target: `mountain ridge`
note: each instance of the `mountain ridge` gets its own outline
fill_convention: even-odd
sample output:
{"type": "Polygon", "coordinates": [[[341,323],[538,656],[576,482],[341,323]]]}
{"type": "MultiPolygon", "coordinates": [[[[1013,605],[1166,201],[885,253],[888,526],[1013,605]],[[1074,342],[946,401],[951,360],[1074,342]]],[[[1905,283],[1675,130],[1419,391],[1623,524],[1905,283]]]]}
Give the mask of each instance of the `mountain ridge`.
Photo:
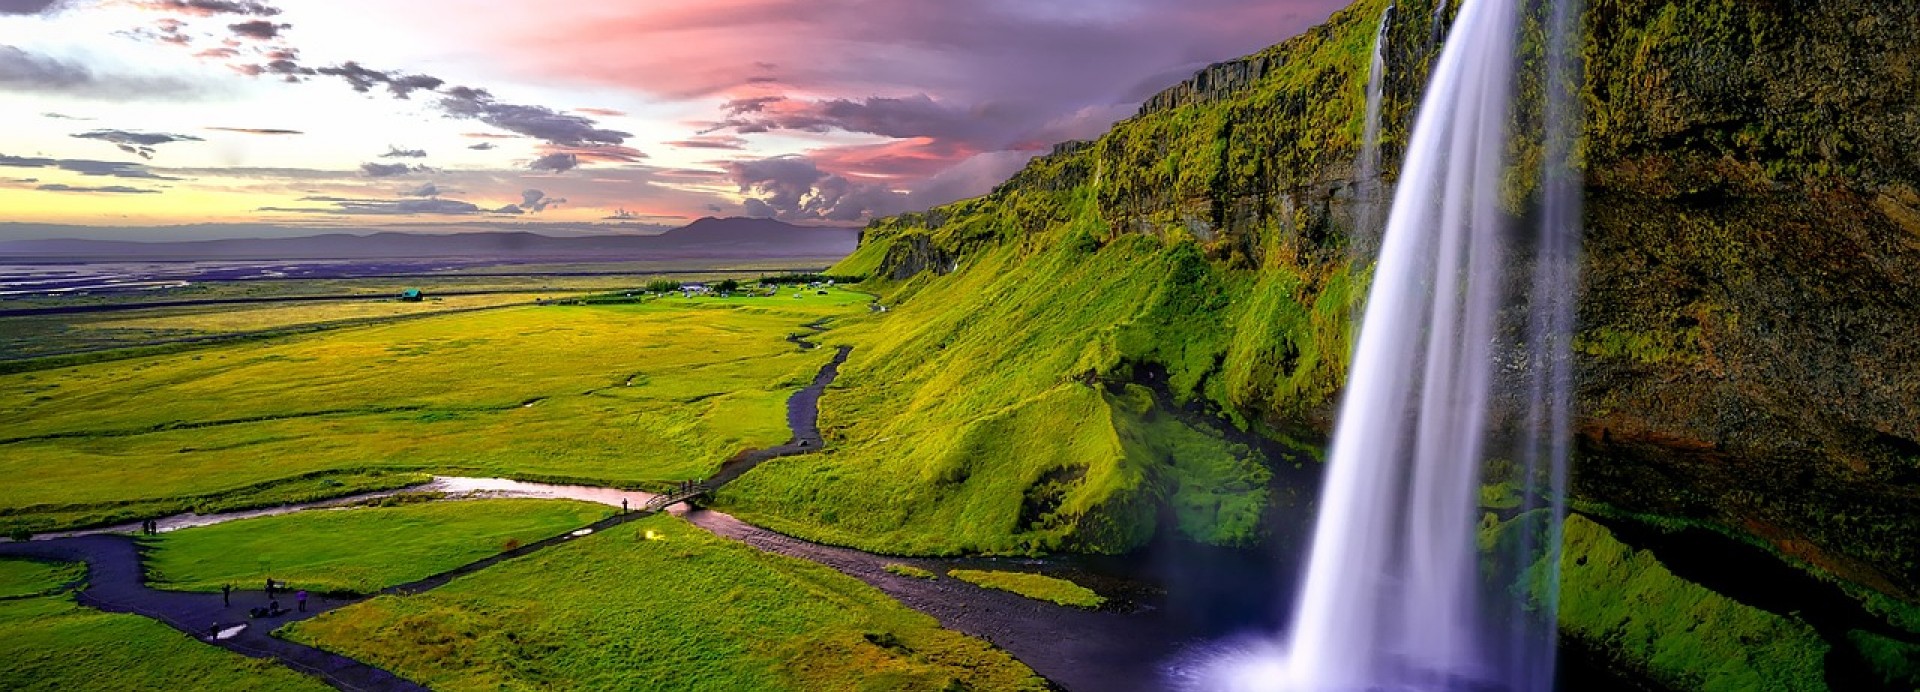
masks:
{"type": "Polygon", "coordinates": [[[77,259],[258,260],[488,258],[590,259],[623,258],[838,257],[852,251],[860,231],[851,228],[799,226],[769,219],[703,217],[687,225],[651,235],[546,235],[527,230],[450,233],[415,233],[387,230],[363,234],[342,232],[280,238],[243,238],[176,241],[61,239],[0,241],[0,259],[77,259]]]}

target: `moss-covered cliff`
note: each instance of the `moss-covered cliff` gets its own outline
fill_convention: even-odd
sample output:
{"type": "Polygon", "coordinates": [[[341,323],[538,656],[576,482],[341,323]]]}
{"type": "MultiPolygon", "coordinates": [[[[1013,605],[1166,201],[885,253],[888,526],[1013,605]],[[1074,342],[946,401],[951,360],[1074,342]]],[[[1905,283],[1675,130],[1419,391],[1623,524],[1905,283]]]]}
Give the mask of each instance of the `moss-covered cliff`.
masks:
{"type": "MultiPolygon", "coordinates": [[[[825,413],[834,447],[827,455],[769,465],[728,493],[761,520],[802,535],[895,550],[1127,549],[1170,520],[1157,506],[1180,506],[1174,526],[1207,541],[1247,540],[1245,517],[1268,501],[1246,453],[1223,432],[1178,422],[1197,455],[1150,448],[1129,432],[1178,404],[1210,410],[1232,425],[1273,437],[1324,428],[1346,367],[1352,300],[1365,289],[1346,248],[1369,49],[1386,0],[1364,0],[1308,33],[1174,87],[1097,141],[1060,147],[986,197],[873,223],[859,251],[835,271],[873,275],[890,310],[835,333],[858,349],[825,413]],[[1128,394],[1129,386],[1158,386],[1171,396],[1157,403],[1128,394]]],[[[1853,0],[1589,0],[1583,160],[1587,175],[1586,281],[1579,318],[1581,445],[1575,492],[1595,509],[1680,517],[1741,534],[1895,601],[1920,602],[1920,275],[1920,39],[1920,3],[1853,0]]],[[[1391,31],[1384,159],[1397,160],[1431,55],[1431,0],[1404,0],[1391,31]]]]}

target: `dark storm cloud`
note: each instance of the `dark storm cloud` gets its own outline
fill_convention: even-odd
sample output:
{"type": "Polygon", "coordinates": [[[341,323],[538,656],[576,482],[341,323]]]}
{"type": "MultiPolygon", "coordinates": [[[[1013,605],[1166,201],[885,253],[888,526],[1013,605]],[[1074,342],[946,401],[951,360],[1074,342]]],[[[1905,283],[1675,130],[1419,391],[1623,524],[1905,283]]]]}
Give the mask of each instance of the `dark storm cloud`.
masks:
{"type": "Polygon", "coordinates": [[[38,186],[35,190],[51,192],[88,193],[119,194],[160,194],[160,190],[137,188],[117,185],[96,187],[74,186],[62,184],[47,184],[38,186]]]}
{"type": "Polygon", "coordinates": [[[146,0],[135,5],[151,10],[166,11],[197,16],[234,15],[268,17],[280,15],[281,11],[277,8],[257,2],[219,0],[146,0]]]}
{"type": "Polygon", "coordinates": [[[580,116],[560,113],[544,107],[499,102],[484,90],[456,87],[447,91],[440,105],[451,117],[477,120],[497,128],[564,146],[621,145],[631,133],[597,127],[596,121],[580,116]]]}
{"type": "Polygon", "coordinates": [[[379,155],[383,158],[423,158],[428,155],[424,150],[416,149],[403,149],[390,145],[387,153],[379,155]]]}
{"type": "Polygon", "coordinates": [[[227,27],[236,35],[257,40],[270,40],[278,37],[281,30],[291,28],[290,24],[278,24],[265,20],[253,20],[232,24],[227,27]]]}
{"type": "Polygon", "coordinates": [[[0,15],[14,15],[37,14],[45,12],[61,2],[61,0],[0,0],[0,15]]]}
{"type": "Polygon", "coordinates": [[[166,133],[135,132],[120,130],[97,130],[89,132],[71,135],[75,138],[97,140],[114,144],[124,152],[151,159],[158,145],[176,142],[199,142],[204,140],[198,137],[166,133]]]}
{"type": "Polygon", "coordinates": [[[524,211],[532,213],[540,213],[551,207],[566,203],[566,198],[548,198],[543,191],[535,189],[528,189],[523,192],[523,200],[517,206],[524,211]]]}
{"type": "Polygon", "coordinates": [[[55,93],[73,96],[115,100],[179,100],[197,97],[203,91],[199,86],[176,78],[98,73],[82,63],[27,52],[15,46],[0,45],[0,91],[55,93]]]}
{"type": "Polygon", "coordinates": [[[539,151],[544,156],[563,154],[574,156],[576,164],[595,163],[638,163],[650,156],[634,148],[615,145],[603,145],[583,147],[563,146],[548,144],[540,147],[539,151]]]}
{"type": "Polygon", "coordinates": [[[756,133],[783,130],[814,132],[842,131],[873,134],[893,138],[927,137],[968,142],[984,147],[1000,147],[1011,143],[1008,133],[997,131],[1006,115],[990,105],[971,110],[962,109],[940,103],[925,94],[902,98],[873,97],[861,100],[840,99],[806,102],[793,101],[782,98],[737,100],[727,104],[728,118],[718,127],[742,133],[756,133]]]}
{"type": "Polygon", "coordinates": [[[51,168],[80,174],[84,176],[130,178],[161,180],[180,180],[180,178],[160,175],[153,172],[142,164],[71,159],[59,159],[11,156],[0,154],[0,167],[31,168],[51,168]]]}
{"type": "Polygon", "coordinates": [[[384,85],[389,93],[398,99],[407,99],[414,91],[434,91],[444,84],[443,80],[427,75],[407,74],[369,69],[352,60],[338,66],[324,67],[309,71],[299,67],[290,60],[284,60],[279,67],[274,63],[268,63],[269,70],[278,73],[288,70],[301,70],[301,74],[315,73],[343,78],[357,92],[366,93],[378,86],[384,85]]]}
{"type": "Polygon", "coordinates": [[[386,164],[378,163],[366,163],[361,165],[361,170],[364,175],[375,178],[400,176],[418,172],[429,172],[432,170],[424,166],[413,166],[403,163],[386,164]]]}
{"type": "Polygon", "coordinates": [[[542,156],[534,160],[529,166],[530,170],[539,171],[564,172],[574,169],[579,166],[579,160],[576,155],[568,153],[554,153],[542,156]]]}

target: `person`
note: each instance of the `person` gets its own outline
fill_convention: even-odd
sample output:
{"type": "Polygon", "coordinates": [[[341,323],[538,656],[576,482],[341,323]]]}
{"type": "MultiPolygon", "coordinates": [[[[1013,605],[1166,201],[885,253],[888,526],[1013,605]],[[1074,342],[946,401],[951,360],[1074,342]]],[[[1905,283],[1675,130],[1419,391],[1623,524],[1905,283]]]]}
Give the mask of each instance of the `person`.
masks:
{"type": "Polygon", "coordinates": [[[265,583],[265,591],[269,598],[272,598],[274,594],[274,582],[269,576],[265,583]]]}
{"type": "Polygon", "coordinates": [[[223,607],[230,607],[230,597],[232,589],[231,584],[223,584],[222,588],[223,602],[223,607]]]}
{"type": "Polygon", "coordinates": [[[267,613],[269,617],[276,616],[284,612],[277,600],[271,600],[267,609],[267,613]]]}
{"type": "Polygon", "coordinates": [[[296,593],[296,601],[299,612],[306,612],[306,607],[308,595],[306,590],[302,589],[296,593]]]}
{"type": "Polygon", "coordinates": [[[218,638],[220,626],[218,622],[214,622],[209,629],[209,640],[217,640],[218,638]]]}
{"type": "Polygon", "coordinates": [[[622,514],[629,513],[629,506],[628,499],[624,498],[622,500],[622,514]]]}

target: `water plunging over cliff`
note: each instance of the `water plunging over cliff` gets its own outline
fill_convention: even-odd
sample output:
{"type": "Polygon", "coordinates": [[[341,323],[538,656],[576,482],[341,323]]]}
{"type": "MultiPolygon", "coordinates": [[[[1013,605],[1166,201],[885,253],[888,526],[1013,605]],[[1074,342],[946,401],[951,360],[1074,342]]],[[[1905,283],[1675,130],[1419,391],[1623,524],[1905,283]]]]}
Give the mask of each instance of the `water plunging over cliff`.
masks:
{"type": "MultiPolygon", "coordinates": [[[[1571,139],[1548,132],[1540,188],[1541,236],[1526,242],[1502,197],[1513,170],[1507,156],[1519,63],[1520,0],[1467,0],[1434,69],[1402,167],[1336,428],[1307,570],[1285,646],[1243,656],[1205,683],[1215,689],[1322,691],[1397,690],[1550,690],[1557,574],[1538,575],[1522,589],[1518,565],[1557,565],[1568,434],[1570,306],[1577,240],[1578,179],[1566,172],[1571,139]],[[1523,488],[1522,512],[1498,533],[1500,549],[1483,555],[1477,545],[1483,463],[1511,451],[1519,469],[1510,480],[1523,488]],[[1530,270],[1533,281],[1507,283],[1530,270]]],[[[1551,65],[1570,60],[1571,0],[1553,0],[1551,65]]],[[[1571,133],[1571,100],[1559,93],[1545,109],[1547,125],[1571,133]]],[[[1576,73],[1549,67],[1547,93],[1558,94],[1576,73]]]]}
{"type": "Polygon", "coordinates": [[[1449,0],[1436,0],[1430,27],[1430,34],[1427,48],[1430,53],[1440,40],[1447,11],[1450,5],[1449,0]]]}
{"type": "Polygon", "coordinates": [[[1360,153],[1355,166],[1354,182],[1356,191],[1354,227],[1349,237],[1355,261],[1369,260],[1377,249],[1379,232],[1378,223],[1382,206],[1381,149],[1380,141],[1388,33],[1397,6],[1389,5],[1381,18],[1374,45],[1366,91],[1365,121],[1360,153]]]}

